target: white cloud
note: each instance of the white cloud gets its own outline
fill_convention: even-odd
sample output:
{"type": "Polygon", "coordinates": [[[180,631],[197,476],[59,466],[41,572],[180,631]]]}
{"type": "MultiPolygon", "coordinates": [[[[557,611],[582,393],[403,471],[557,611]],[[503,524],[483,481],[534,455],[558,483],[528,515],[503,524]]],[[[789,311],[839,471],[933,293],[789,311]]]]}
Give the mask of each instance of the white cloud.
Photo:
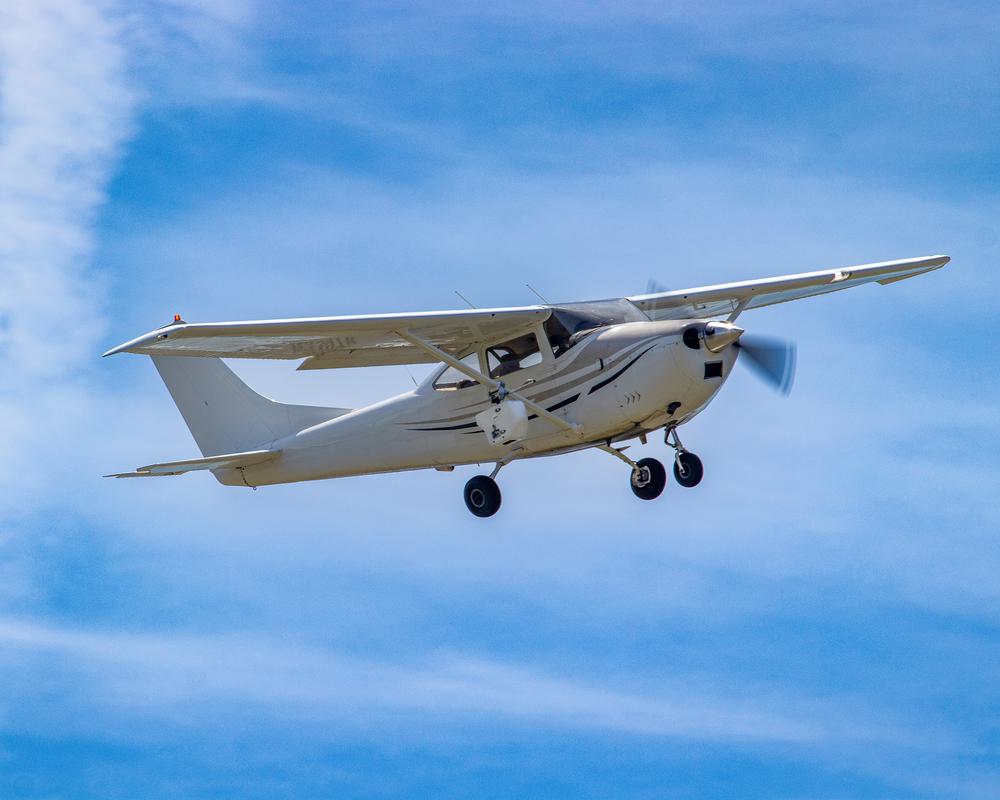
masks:
{"type": "Polygon", "coordinates": [[[0,241],[5,284],[0,303],[4,324],[2,344],[5,389],[16,387],[22,380],[73,372],[89,354],[102,328],[101,297],[96,276],[87,269],[93,245],[92,225],[105,196],[105,188],[131,126],[132,93],[125,79],[125,53],[119,41],[120,29],[104,4],[37,1],[5,3],[0,13],[0,68],[3,101],[0,129],[0,241]]]}

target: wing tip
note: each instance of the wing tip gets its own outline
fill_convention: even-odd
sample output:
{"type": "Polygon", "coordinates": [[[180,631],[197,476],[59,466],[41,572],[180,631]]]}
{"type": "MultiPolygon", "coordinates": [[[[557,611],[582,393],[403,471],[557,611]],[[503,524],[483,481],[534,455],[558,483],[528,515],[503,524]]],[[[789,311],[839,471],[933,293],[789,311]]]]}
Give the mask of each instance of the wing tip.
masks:
{"type": "Polygon", "coordinates": [[[947,255],[942,254],[940,255],[930,256],[918,259],[914,259],[916,269],[912,271],[886,277],[877,281],[881,286],[889,285],[914,277],[920,276],[944,267],[951,261],[951,257],[947,255]]]}
{"type": "Polygon", "coordinates": [[[124,352],[141,352],[138,348],[154,343],[160,338],[167,338],[162,332],[162,328],[142,335],[114,347],[103,353],[102,357],[106,357],[124,352]]]}
{"type": "Polygon", "coordinates": [[[936,269],[945,266],[951,261],[951,256],[944,254],[937,254],[918,259],[918,261],[926,262],[928,269],[936,269]]]}
{"type": "Polygon", "coordinates": [[[102,354],[102,359],[119,353],[126,352],[132,347],[136,345],[143,337],[139,337],[137,338],[118,345],[108,350],[102,354]]]}

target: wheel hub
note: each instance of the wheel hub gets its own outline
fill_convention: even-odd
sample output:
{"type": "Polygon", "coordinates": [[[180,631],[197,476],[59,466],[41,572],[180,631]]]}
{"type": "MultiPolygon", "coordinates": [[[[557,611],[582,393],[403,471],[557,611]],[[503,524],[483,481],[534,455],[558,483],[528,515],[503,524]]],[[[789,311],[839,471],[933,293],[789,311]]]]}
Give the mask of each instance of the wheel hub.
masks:
{"type": "Polygon", "coordinates": [[[640,488],[644,487],[650,483],[651,477],[650,471],[648,467],[642,467],[635,471],[633,475],[633,483],[640,488]]]}

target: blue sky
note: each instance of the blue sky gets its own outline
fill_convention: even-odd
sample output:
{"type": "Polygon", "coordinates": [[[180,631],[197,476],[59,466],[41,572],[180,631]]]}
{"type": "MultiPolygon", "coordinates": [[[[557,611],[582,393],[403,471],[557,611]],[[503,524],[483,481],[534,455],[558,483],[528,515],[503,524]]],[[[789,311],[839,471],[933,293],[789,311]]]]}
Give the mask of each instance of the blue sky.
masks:
{"type": "MultiPolygon", "coordinates": [[[[991,341],[996,316],[1000,143],[1000,70],[995,3],[586,3],[402,4],[16,1],[0,9],[0,639],[0,792],[14,797],[401,797],[993,798],[1000,794],[998,369],[991,341]],[[453,308],[457,288],[481,306],[532,303],[526,281],[552,299],[575,300],[642,292],[650,278],[673,288],[940,252],[952,254],[952,266],[917,280],[760,310],[742,318],[753,331],[795,338],[800,348],[797,387],[782,401],[741,371],[683,436],[706,463],[706,480],[693,492],[672,485],[655,504],[634,501],[621,463],[595,452],[514,465],[502,474],[503,512],[476,522],[460,501],[468,471],[362,478],[241,493],[198,475],[155,481],[104,481],[100,474],[197,452],[151,365],[137,356],[100,360],[102,350],[181,314],[196,320],[453,308]]],[[[287,364],[236,364],[255,388],[284,401],[357,406],[409,386],[404,369],[295,374],[287,364]]]]}

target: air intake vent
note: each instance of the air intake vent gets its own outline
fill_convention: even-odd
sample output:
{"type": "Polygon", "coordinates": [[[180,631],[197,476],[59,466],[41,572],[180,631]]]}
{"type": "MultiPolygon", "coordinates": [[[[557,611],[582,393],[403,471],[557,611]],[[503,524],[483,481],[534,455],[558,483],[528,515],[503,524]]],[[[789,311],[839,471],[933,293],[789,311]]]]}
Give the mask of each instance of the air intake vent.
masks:
{"type": "Polygon", "coordinates": [[[721,378],[723,373],[723,361],[714,361],[712,362],[706,362],[704,366],[704,379],[709,380],[707,379],[721,378]]]}

